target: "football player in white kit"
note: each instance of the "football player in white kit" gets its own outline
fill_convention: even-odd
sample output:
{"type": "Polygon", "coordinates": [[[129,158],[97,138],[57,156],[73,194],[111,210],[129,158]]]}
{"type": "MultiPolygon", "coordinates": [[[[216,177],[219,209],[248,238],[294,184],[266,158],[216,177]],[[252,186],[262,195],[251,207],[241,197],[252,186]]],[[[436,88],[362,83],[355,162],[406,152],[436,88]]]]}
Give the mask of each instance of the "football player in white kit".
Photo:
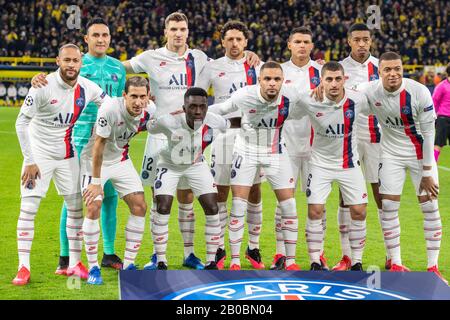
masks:
{"type": "MultiPolygon", "coordinates": [[[[194,192],[204,210],[206,217],[205,235],[206,241],[206,262],[205,269],[218,270],[215,259],[220,237],[220,222],[217,201],[217,188],[209,167],[203,156],[204,149],[213,141],[216,130],[225,131],[231,126],[230,121],[216,114],[208,113],[207,93],[204,89],[197,87],[191,87],[186,92],[184,98],[183,113],[165,115],[153,120],[149,130],[151,134],[163,133],[168,137],[168,145],[160,154],[157,166],[154,187],[157,207],[157,211],[154,215],[152,229],[154,245],[157,256],[157,268],[145,267],[149,269],[164,270],[168,269],[166,253],[169,231],[168,225],[173,198],[180,179],[185,178],[188,187],[194,192]]],[[[240,122],[238,118],[237,127],[240,122]]]]}
{"type": "Polygon", "coordinates": [[[324,97],[322,103],[310,97],[300,100],[299,113],[309,117],[314,130],[310,168],[308,176],[306,194],[308,201],[308,217],[306,227],[306,236],[311,265],[311,270],[323,270],[320,260],[323,238],[322,216],[325,204],[334,181],[338,182],[344,202],[350,206],[351,219],[349,231],[350,235],[352,264],[351,270],[362,271],[362,259],[366,237],[366,216],[367,194],[366,186],[359,159],[356,143],[357,139],[355,133],[357,119],[363,113],[368,114],[367,100],[364,95],[350,89],[344,89],[345,79],[343,66],[333,61],[325,64],[321,71],[321,83],[324,90],[324,97]]]}
{"type": "Polygon", "coordinates": [[[99,106],[105,101],[109,99],[99,86],[84,77],[79,76],[82,63],[80,50],[75,44],[66,44],[60,48],[56,61],[59,69],[47,77],[48,85],[43,88],[31,88],[23,104],[16,122],[16,129],[24,159],[21,180],[21,207],[17,227],[17,235],[19,259],[19,266],[17,275],[13,281],[13,285],[26,285],[30,279],[30,255],[31,247],[34,236],[34,222],[41,200],[47,193],[51,179],[53,179],[59,194],[63,196],[68,208],[67,231],[69,242],[69,267],[66,275],[87,279],[88,271],[81,262],[83,210],[79,181],[79,175],[80,169],[76,152],[72,139],[72,130],[83,109],[88,103],[93,102],[99,106]]]}
{"type": "Polygon", "coordinates": [[[403,78],[403,69],[401,56],[393,52],[385,52],[380,57],[379,72],[381,79],[358,86],[358,90],[365,93],[372,111],[378,118],[382,127],[383,134],[381,140],[381,161],[379,174],[380,186],[380,192],[382,199],[382,212],[381,223],[386,247],[392,260],[391,271],[409,271],[402,263],[400,251],[400,223],[398,214],[401,196],[407,170],[409,170],[424,217],[424,230],[427,252],[427,270],[434,273],[447,283],[440,273],[438,267],[438,260],[442,235],[442,227],[437,198],[439,192],[438,181],[438,173],[433,150],[435,131],[434,127],[436,116],[431,95],[428,89],[423,85],[411,79],[403,78]]]}
{"type": "MultiPolygon", "coordinates": [[[[225,49],[225,56],[216,60],[212,60],[207,63],[200,76],[198,85],[206,90],[211,86],[214,93],[214,103],[221,103],[228,99],[234,91],[244,86],[256,84],[259,71],[259,67],[251,67],[246,60],[245,49],[248,41],[249,31],[245,24],[239,21],[229,21],[222,27],[221,34],[222,45],[225,49]]],[[[211,171],[215,179],[218,191],[218,203],[221,226],[220,241],[216,256],[217,266],[221,271],[224,267],[224,262],[226,255],[224,240],[228,217],[227,200],[230,188],[230,176],[233,150],[235,138],[240,129],[228,129],[225,133],[220,135],[213,141],[211,151],[211,171]]],[[[249,242],[246,252],[246,257],[255,269],[264,269],[259,248],[259,241],[262,225],[262,206],[260,185],[261,181],[261,174],[256,174],[255,182],[250,191],[247,210],[247,218],[249,242]]]]}
{"type": "Polygon", "coordinates": [[[87,211],[83,224],[83,232],[87,257],[89,265],[89,277],[87,283],[96,285],[103,284],[97,253],[100,229],[99,221],[103,197],[103,187],[107,181],[111,181],[114,188],[129,207],[130,213],[125,231],[125,243],[126,241],[123,269],[128,270],[136,270],[135,259],[141,244],[145,226],[146,205],[142,183],[129,156],[129,141],[140,132],[147,130],[147,126],[155,110],[155,104],[149,100],[149,91],[148,82],[144,77],[136,76],[128,79],[125,84],[125,90],[122,97],[113,98],[109,103],[103,105],[97,115],[97,121],[93,130],[94,134],[90,138],[80,157],[81,174],[80,179],[82,193],[86,203],[87,211]]]}
{"type": "MultiPolygon", "coordinates": [[[[288,48],[291,53],[291,59],[281,65],[284,72],[285,84],[295,84],[304,90],[316,88],[320,82],[320,71],[323,66],[309,58],[314,47],[312,31],[306,27],[293,28],[289,36],[288,43],[288,48]]],[[[295,181],[295,186],[300,181],[302,193],[306,191],[306,183],[309,171],[309,165],[313,132],[310,121],[308,117],[305,117],[300,120],[288,120],[286,121],[282,132],[290,159],[295,181]]],[[[276,222],[275,226],[276,236],[276,252],[271,266],[271,270],[280,270],[284,269],[285,258],[284,244],[281,227],[281,211],[277,204],[276,213],[276,222]]],[[[321,264],[324,269],[328,269],[327,263],[322,250],[320,258],[321,264]]],[[[326,211],[324,208],[323,222],[324,232],[326,227],[326,211]]]]}
{"type": "MultiPolygon", "coordinates": [[[[372,56],[370,52],[372,41],[370,29],[364,23],[355,23],[348,29],[348,43],[351,48],[351,52],[349,56],[340,62],[344,68],[346,79],[345,83],[346,87],[354,89],[358,84],[378,79],[378,59],[372,56]]],[[[378,218],[381,214],[381,200],[378,189],[378,176],[381,134],[379,125],[377,119],[374,115],[366,115],[362,114],[357,120],[357,144],[360,160],[366,181],[371,184],[374,198],[378,208],[378,218]]],[[[338,222],[340,234],[342,257],[340,261],[333,267],[332,271],[342,271],[349,270],[352,264],[351,259],[351,247],[349,238],[350,218],[350,213],[349,208],[343,201],[340,195],[340,202],[338,212],[338,222]]],[[[390,267],[389,259],[387,259],[386,268],[390,267]]]]}
{"type": "Polygon", "coordinates": [[[238,90],[225,102],[211,106],[209,110],[224,115],[234,112],[239,111],[241,116],[241,129],[236,138],[232,163],[231,178],[231,186],[233,197],[229,225],[229,239],[232,256],[230,270],[240,270],[240,248],[242,240],[244,225],[244,218],[247,207],[248,195],[256,174],[263,168],[265,176],[271,185],[280,204],[282,215],[282,229],[286,255],[286,270],[301,270],[295,262],[296,247],[298,231],[298,222],[294,192],[294,179],[289,158],[281,133],[285,120],[289,117],[295,117],[296,102],[298,98],[298,88],[293,86],[283,86],[284,79],[282,67],[277,62],[266,62],[261,68],[258,81],[259,85],[247,86],[238,90]]]}
{"type": "MultiPolygon", "coordinates": [[[[174,12],[165,18],[165,25],[164,34],[167,39],[167,46],[154,50],[148,50],[124,63],[127,73],[135,73],[146,72],[149,77],[151,94],[155,96],[156,112],[154,116],[158,117],[180,109],[183,104],[183,96],[188,88],[195,85],[198,80],[200,73],[209,59],[203,52],[197,49],[190,49],[186,44],[188,36],[188,21],[186,16],[179,12],[174,12]]],[[[195,217],[193,211],[193,196],[192,191],[183,189],[177,192],[179,225],[184,244],[184,260],[183,265],[194,269],[202,269],[204,264],[195,256],[193,245],[195,225],[195,217]]],[[[163,134],[157,135],[148,135],[141,173],[142,184],[151,186],[154,195],[153,185],[156,175],[155,171],[159,153],[167,144],[167,139],[163,134]]],[[[156,256],[154,252],[148,265],[156,263],[156,256]]],[[[156,211],[156,205],[153,200],[151,211],[151,217],[156,211]]],[[[187,184],[181,180],[180,185],[184,188],[187,184]]]]}

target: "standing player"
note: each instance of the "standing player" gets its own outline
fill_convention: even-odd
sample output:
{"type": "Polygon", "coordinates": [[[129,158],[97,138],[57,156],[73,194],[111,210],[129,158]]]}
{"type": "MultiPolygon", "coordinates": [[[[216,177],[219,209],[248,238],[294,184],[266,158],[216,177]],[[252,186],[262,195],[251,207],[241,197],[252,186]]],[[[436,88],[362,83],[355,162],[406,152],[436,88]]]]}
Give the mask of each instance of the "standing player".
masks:
{"type": "MultiPolygon", "coordinates": [[[[221,103],[228,99],[234,91],[244,86],[256,84],[259,68],[251,67],[246,60],[245,50],[248,41],[249,31],[244,23],[237,21],[229,21],[223,26],[221,33],[222,45],[225,49],[225,56],[216,60],[208,62],[200,75],[199,86],[207,90],[211,85],[214,92],[214,103],[221,103]]],[[[226,255],[224,240],[228,217],[227,202],[230,186],[230,179],[231,163],[235,138],[239,130],[229,129],[225,134],[221,134],[213,141],[211,152],[211,171],[217,183],[219,212],[221,227],[220,241],[216,256],[217,266],[220,270],[224,268],[224,262],[226,255]]],[[[249,240],[246,257],[255,269],[264,269],[259,248],[259,240],[262,224],[262,208],[260,184],[260,173],[255,176],[255,183],[250,191],[247,212],[247,217],[249,240]]]]}
{"type": "Polygon", "coordinates": [[[244,217],[247,207],[248,196],[256,174],[262,168],[280,204],[282,215],[282,229],[286,255],[286,270],[300,270],[295,261],[296,247],[298,231],[298,222],[294,192],[294,180],[289,159],[281,133],[284,123],[295,107],[297,96],[297,88],[283,86],[284,79],[282,67],[277,62],[267,62],[261,67],[257,85],[247,86],[236,91],[227,101],[210,107],[210,111],[223,115],[238,111],[242,118],[240,131],[236,138],[232,163],[231,178],[230,182],[233,195],[229,226],[229,238],[232,256],[230,270],[240,270],[240,248],[242,240],[244,224],[244,217]]]}
{"type": "Polygon", "coordinates": [[[137,76],[129,78],[126,82],[123,98],[114,98],[98,111],[97,122],[93,130],[94,132],[81,155],[81,169],[80,182],[87,208],[87,213],[83,223],[83,232],[87,257],[89,265],[89,277],[87,283],[97,285],[103,283],[97,257],[97,253],[100,229],[99,219],[103,194],[103,186],[109,180],[129,207],[130,214],[125,231],[126,243],[123,266],[125,270],[137,270],[134,262],[140,246],[145,226],[145,215],[147,207],[145,200],[142,184],[129,156],[129,141],[141,131],[147,130],[147,125],[155,109],[153,102],[149,102],[149,89],[147,79],[137,76]]]}
{"type": "Polygon", "coordinates": [[[154,120],[149,130],[150,133],[163,133],[168,139],[168,146],[161,152],[157,165],[155,182],[154,187],[157,206],[157,211],[154,215],[152,229],[155,250],[157,255],[157,270],[167,270],[167,262],[166,253],[168,238],[168,223],[174,194],[181,178],[185,179],[190,189],[194,192],[204,210],[206,217],[205,235],[207,248],[205,269],[217,269],[215,258],[220,237],[220,224],[217,201],[217,189],[209,167],[204,158],[203,153],[206,147],[212,142],[216,129],[223,131],[230,127],[230,122],[218,115],[207,113],[207,92],[199,87],[191,87],[185,92],[183,109],[185,113],[181,113],[174,115],[168,114],[154,120]]]}
{"type": "Polygon", "coordinates": [[[436,136],[434,150],[434,156],[437,163],[442,148],[447,144],[450,143],[450,63],[446,67],[447,78],[437,85],[433,93],[433,99],[436,111],[438,117],[436,123],[436,136]]]}
{"type": "Polygon", "coordinates": [[[12,283],[16,285],[26,285],[30,279],[30,255],[31,247],[34,236],[34,221],[42,198],[46,195],[52,177],[59,193],[63,196],[69,212],[67,219],[67,232],[69,240],[69,267],[66,274],[87,278],[87,270],[81,262],[82,237],[81,232],[83,220],[81,195],[79,185],[79,164],[72,139],[72,131],[75,124],[84,108],[88,103],[93,102],[98,106],[104,101],[106,94],[95,83],[79,75],[82,62],[80,49],[73,44],[66,44],[60,48],[57,60],[58,70],[47,77],[49,83],[46,87],[37,89],[31,88],[23,104],[16,123],[16,129],[24,158],[22,171],[21,200],[21,206],[17,229],[19,261],[19,271],[12,283]]]}
{"type": "Polygon", "coordinates": [[[381,160],[379,176],[380,182],[380,192],[382,199],[382,213],[381,222],[385,243],[392,261],[391,271],[410,271],[402,264],[400,248],[400,223],[398,214],[401,196],[407,170],[409,170],[424,217],[424,231],[426,242],[428,263],[427,270],[433,272],[446,282],[438,270],[438,261],[442,232],[442,225],[437,201],[438,191],[438,175],[436,163],[433,156],[433,145],[435,132],[434,123],[436,117],[430,92],[425,86],[413,80],[404,78],[401,56],[393,52],[386,52],[380,56],[380,73],[381,80],[363,84],[357,88],[365,93],[372,111],[378,118],[382,126],[383,134],[381,142],[381,160]]]}
{"type": "MultiPolygon", "coordinates": [[[[320,71],[322,66],[316,62],[311,60],[310,56],[314,46],[311,29],[304,27],[293,28],[289,36],[288,43],[288,48],[291,53],[291,59],[281,65],[283,68],[286,84],[294,84],[299,87],[305,89],[314,89],[320,84],[320,71]]],[[[283,136],[286,144],[286,148],[290,158],[296,186],[300,179],[302,193],[306,191],[306,183],[309,171],[309,167],[312,139],[313,139],[311,123],[308,117],[305,117],[300,120],[287,120],[284,125],[283,136]]],[[[280,270],[284,269],[285,258],[284,244],[281,227],[281,210],[277,204],[276,213],[276,251],[271,268],[273,270],[280,270]]],[[[321,264],[324,269],[328,269],[322,248],[320,259],[321,264]]],[[[324,208],[323,221],[323,228],[325,233],[326,223],[326,211],[324,208]]]]}
{"type": "MultiPolygon", "coordinates": [[[[164,34],[167,40],[166,46],[155,50],[148,50],[124,63],[127,72],[132,73],[146,72],[150,80],[150,88],[152,93],[156,98],[156,117],[167,114],[173,111],[180,109],[183,104],[183,96],[188,88],[195,85],[198,78],[208,59],[202,51],[195,49],[190,49],[186,44],[189,30],[187,17],[183,13],[176,12],[169,15],[165,20],[164,34]]],[[[193,247],[195,220],[193,212],[193,193],[189,190],[178,190],[177,197],[179,204],[178,209],[179,225],[184,244],[184,260],[183,265],[195,269],[202,269],[204,264],[195,256],[193,247]]],[[[157,135],[148,135],[141,174],[143,184],[153,186],[156,174],[155,170],[159,153],[167,144],[167,139],[163,134],[157,135]]],[[[151,210],[151,216],[156,212],[156,205],[154,201],[151,210]]],[[[153,254],[149,266],[156,262],[156,254],[153,254]]]]}
{"type": "MultiPolygon", "coordinates": [[[[86,34],[84,39],[88,46],[88,52],[84,54],[82,60],[83,64],[80,74],[96,83],[109,95],[113,97],[122,96],[126,78],[125,70],[121,62],[116,59],[106,55],[111,40],[110,31],[105,21],[100,18],[95,18],[86,25],[86,34]]],[[[115,254],[116,218],[116,211],[118,198],[117,193],[112,186],[111,182],[107,181],[104,187],[104,196],[102,204],[101,218],[103,241],[104,254],[101,263],[102,267],[111,267],[117,269],[122,269],[122,260],[115,254]]],[[[91,135],[93,126],[95,124],[97,112],[97,107],[92,104],[87,105],[76,124],[73,131],[73,137],[78,156],[80,156],[91,135]]],[[[56,274],[65,274],[68,266],[68,242],[66,230],[67,211],[64,203],[61,214],[60,233],[60,259],[56,274]]],[[[32,82],[34,87],[46,85],[45,75],[41,74],[34,77],[32,82]]]]}
{"type": "MultiPolygon", "coordinates": [[[[346,77],[345,86],[354,89],[358,84],[378,79],[378,59],[372,56],[370,52],[372,41],[370,29],[364,23],[356,23],[349,28],[348,35],[348,43],[351,48],[351,52],[349,56],[340,62],[344,68],[346,77]]],[[[370,183],[372,188],[374,198],[378,208],[378,217],[381,217],[381,200],[378,189],[378,175],[381,134],[377,119],[374,115],[366,115],[362,114],[357,120],[356,132],[358,152],[366,181],[370,183]]],[[[342,255],[342,260],[333,267],[332,271],[344,271],[350,269],[352,263],[351,258],[351,246],[349,238],[350,219],[350,214],[349,207],[343,201],[340,195],[340,203],[338,211],[338,220],[340,235],[342,255]]],[[[390,268],[389,256],[386,262],[386,269],[390,268]]]]}
{"type": "Polygon", "coordinates": [[[314,137],[306,193],[308,200],[308,217],[306,227],[306,235],[311,264],[311,270],[323,270],[320,260],[323,238],[322,217],[324,206],[329,195],[334,181],[338,182],[341,193],[345,203],[349,205],[351,217],[349,232],[350,236],[352,265],[351,270],[362,271],[362,259],[366,237],[366,216],[367,192],[363,174],[360,165],[354,129],[358,118],[362,112],[367,113],[367,100],[364,95],[349,89],[344,89],[345,80],[343,67],[337,62],[331,62],[324,64],[321,72],[321,83],[324,90],[324,98],[322,102],[316,101],[310,97],[300,100],[301,104],[299,110],[300,114],[308,115],[314,130],[314,137]]]}

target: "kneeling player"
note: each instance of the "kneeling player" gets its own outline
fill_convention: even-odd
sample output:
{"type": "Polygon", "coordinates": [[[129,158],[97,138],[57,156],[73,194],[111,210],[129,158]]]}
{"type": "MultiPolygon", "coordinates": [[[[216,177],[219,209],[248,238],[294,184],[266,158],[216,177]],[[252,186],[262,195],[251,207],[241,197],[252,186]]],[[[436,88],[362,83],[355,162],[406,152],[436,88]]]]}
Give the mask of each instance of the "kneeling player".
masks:
{"type": "Polygon", "coordinates": [[[312,146],[310,169],[308,177],[306,194],[308,198],[308,217],[306,227],[306,236],[311,265],[311,270],[323,270],[320,259],[323,240],[322,215],[326,201],[331,191],[333,181],[337,181],[343,197],[344,203],[350,207],[351,218],[349,234],[351,247],[352,263],[351,270],[362,271],[362,258],[366,236],[366,214],[367,192],[363,174],[360,165],[354,131],[356,118],[363,112],[367,114],[368,110],[367,100],[364,95],[351,90],[344,89],[344,69],[338,62],[327,62],[321,70],[321,80],[324,90],[325,96],[322,102],[316,101],[312,98],[301,99],[304,108],[300,108],[301,114],[308,115],[311,121],[315,134],[312,146]]]}
{"type": "Polygon", "coordinates": [[[217,189],[209,167],[203,156],[203,150],[213,141],[213,128],[223,131],[230,127],[230,122],[217,115],[207,113],[207,92],[200,88],[192,87],[185,92],[183,109],[185,113],[165,115],[153,121],[148,131],[153,134],[162,133],[168,137],[168,145],[161,153],[158,162],[154,185],[157,207],[157,211],[153,218],[152,231],[155,250],[157,257],[156,267],[149,262],[147,269],[167,270],[167,264],[166,251],[168,239],[168,225],[174,193],[181,178],[187,181],[186,189],[191,189],[199,201],[206,215],[206,224],[205,233],[207,249],[205,269],[217,269],[215,255],[219,244],[220,234],[220,221],[218,213],[217,196],[217,189]]]}
{"type": "Polygon", "coordinates": [[[89,265],[89,277],[87,283],[92,284],[103,284],[97,257],[97,252],[100,230],[99,221],[103,192],[102,188],[109,179],[122,198],[127,204],[131,213],[125,230],[126,238],[126,244],[123,269],[128,270],[136,270],[134,262],[140,246],[145,226],[145,216],[147,207],[144,196],[144,191],[139,177],[128,154],[129,142],[136,134],[147,129],[147,125],[154,110],[154,103],[149,101],[149,89],[147,80],[141,77],[132,77],[125,83],[125,92],[121,98],[114,98],[110,104],[106,105],[99,110],[95,130],[96,135],[93,135],[81,155],[81,184],[87,207],[87,213],[83,225],[85,247],[89,265]]]}

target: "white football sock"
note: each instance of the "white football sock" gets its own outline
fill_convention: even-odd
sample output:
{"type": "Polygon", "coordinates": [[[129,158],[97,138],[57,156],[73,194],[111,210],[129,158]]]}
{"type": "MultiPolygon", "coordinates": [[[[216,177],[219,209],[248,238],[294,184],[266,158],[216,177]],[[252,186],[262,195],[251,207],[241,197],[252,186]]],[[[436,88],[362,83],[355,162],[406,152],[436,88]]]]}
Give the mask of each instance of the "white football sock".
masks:
{"type": "Polygon", "coordinates": [[[67,214],[66,229],[69,246],[69,267],[75,267],[81,260],[81,254],[83,243],[83,234],[82,230],[83,224],[83,204],[81,194],[73,194],[71,195],[64,196],[65,204],[66,202],[67,214]]]}
{"type": "Polygon", "coordinates": [[[276,242],[276,254],[281,254],[285,257],[286,253],[283,235],[282,228],[282,222],[281,211],[278,201],[277,204],[275,215],[275,222],[276,242]]]}
{"type": "Polygon", "coordinates": [[[17,234],[18,252],[19,262],[18,271],[24,265],[30,272],[30,255],[32,244],[34,237],[34,223],[37,212],[40,204],[41,198],[39,197],[23,197],[21,200],[20,210],[20,214],[18,219],[17,228],[17,234]]]}
{"type": "Polygon", "coordinates": [[[231,212],[229,222],[229,240],[231,252],[231,264],[235,264],[240,265],[240,251],[244,230],[244,221],[245,213],[247,209],[247,201],[243,199],[239,198],[233,198],[231,212]]]}
{"type": "Polygon", "coordinates": [[[219,214],[221,232],[220,233],[219,248],[224,249],[225,249],[225,236],[228,219],[227,202],[218,202],[219,214]]]}
{"type": "Polygon", "coordinates": [[[100,234],[100,230],[99,219],[92,219],[85,217],[83,223],[82,227],[86,253],[87,257],[89,270],[95,266],[99,268],[98,257],[98,245],[100,234]]]}
{"type": "Polygon", "coordinates": [[[186,258],[192,253],[194,253],[194,243],[195,221],[195,216],[193,210],[193,203],[183,204],[185,203],[178,203],[178,216],[180,232],[181,232],[184,244],[184,257],[186,258]]]}
{"type": "Polygon", "coordinates": [[[442,235],[442,225],[437,200],[427,201],[428,202],[421,203],[421,208],[424,215],[424,225],[423,223],[425,237],[426,241],[427,251],[427,268],[438,265],[438,260],[442,235]]]}
{"type": "Polygon", "coordinates": [[[205,235],[206,243],[206,264],[210,263],[215,261],[215,257],[219,243],[221,228],[220,224],[219,213],[214,215],[206,215],[205,235]]]}
{"type": "Polygon", "coordinates": [[[125,231],[126,246],[124,255],[123,268],[126,269],[130,264],[134,264],[138,252],[141,245],[143,235],[145,227],[145,217],[136,216],[130,213],[127,225],[125,231]]]}
{"type": "Polygon", "coordinates": [[[308,217],[307,219],[306,228],[305,233],[306,231],[306,240],[310,259],[310,263],[316,263],[320,264],[320,257],[323,240],[323,234],[322,219],[312,220],[308,217]]]}
{"type": "Polygon", "coordinates": [[[362,263],[362,258],[366,240],[366,220],[363,221],[351,219],[349,233],[349,239],[351,246],[352,253],[351,260],[353,265],[357,263],[362,263]]]}
{"type": "Polygon", "coordinates": [[[249,239],[249,249],[252,250],[259,247],[259,241],[262,225],[262,202],[255,204],[248,201],[247,214],[247,219],[249,239]]]}
{"type": "Polygon", "coordinates": [[[382,217],[382,227],[384,239],[390,256],[392,260],[392,264],[402,265],[401,257],[400,242],[400,233],[401,233],[399,217],[398,213],[401,202],[384,199],[382,201],[383,216],[382,217]]]}
{"type": "Polygon", "coordinates": [[[282,217],[282,230],[285,247],[286,255],[286,267],[290,266],[290,265],[295,263],[296,252],[296,248],[298,235],[298,221],[295,198],[290,198],[279,203],[281,211],[282,217]]]}
{"type": "Polygon", "coordinates": [[[155,253],[157,254],[157,262],[167,262],[166,253],[167,246],[169,235],[169,230],[168,226],[170,215],[168,214],[161,214],[156,212],[153,218],[152,230],[155,253]]]}

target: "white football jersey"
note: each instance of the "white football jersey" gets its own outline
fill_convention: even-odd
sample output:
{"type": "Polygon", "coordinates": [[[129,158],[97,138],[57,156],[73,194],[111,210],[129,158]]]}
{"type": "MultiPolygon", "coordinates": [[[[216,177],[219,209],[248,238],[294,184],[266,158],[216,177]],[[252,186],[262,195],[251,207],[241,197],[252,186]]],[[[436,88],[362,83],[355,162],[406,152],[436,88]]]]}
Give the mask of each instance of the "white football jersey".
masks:
{"type": "Polygon", "coordinates": [[[96,135],[107,139],[103,155],[103,165],[107,166],[115,164],[129,159],[129,141],[140,132],[147,130],[147,124],[154,115],[156,107],[151,100],[148,105],[139,116],[134,117],[130,115],[126,108],[124,98],[122,97],[112,98],[110,102],[104,104],[99,110],[97,116],[97,120],[93,130],[96,134],[91,136],[87,144],[82,151],[82,159],[92,160],[92,152],[96,135]]]}
{"type": "Polygon", "coordinates": [[[200,73],[209,59],[202,51],[188,48],[183,56],[180,56],[175,52],[170,51],[165,47],[154,50],[148,50],[131,59],[130,63],[135,73],[145,72],[149,76],[151,94],[155,96],[156,112],[155,116],[158,117],[182,108],[184,103],[183,99],[186,91],[189,87],[196,86],[200,73]]]}
{"type": "Polygon", "coordinates": [[[78,76],[77,83],[72,87],[63,81],[58,70],[45,78],[49,82],[45,87],[39,88],[30,88],[28,93],[21,108],[21,113],[32,119],[29,126],[30,142],[33,156],[38,156],[42,159],[52,159],[56,160],[67,159],[74,157],[76,153],[72,138],[72,132],[74,125],[84,108],[92,101],[98,106],[110,99],[97,84],[81,76],[78,76]]]}
{"type": "MultiPolygon", "coordinates": [[[[308,117],[305,117],[300,120],[287,120],[283,129],[283,135],[285,140],[291,141],[290,146],[296,146],[288,150],[290,157],[306,157],[310,155],[313,136],[313,132],[310,121],[308,117]]],[[[295,84],[303,90],[311,90],[317,87],[320,83],[320,73],[322,66],[316,62],[311,60],[305,66],[301,67],[297,66],[290,60],[280,65],[283,69],[285,81],[285,84],[295,84]]]]}
{"type": "Polygon", "coordinates": [[[372,113],[376,115],[381,125],[383,134],[381,138],[381,145],[382,153],[381,158],[399,159],[406,160],[423,160],[423,138],[420,131],[420,123],[434,122],[436,118],[433,102],[430,92],[425,86],[411,79],[403,78],[401,87],[396,92],[389,92],[384,89],[381,79],[369,83],[365,83],[357,87],[358,90],[366,94],[372,113]]]}
{"type": "Polygon", "coordinates": [[[311,159],[311,164],[330,169],[352,168],[357,166],[359,159],[357,148],[355,131],[357,125],[356,121],[362,112],[368,114],[368,104],[365,95],[350,89],[346,89],[344,98],[337,103],[324,97],[323,103],[318,101],[308,95],[304,95],[300,102],[301,108],[297,109],[300,114],[308,116],[314,129],[314,138],[312,146],[311,159]]]}
{"type": "Polygon", "coordinates": [[[176,165],[189,165],[204,161],[203,153],[206,148],[213,140],[215,136],[226,130],[230,127],[230,122],[221,116],[214,114],[208,112],[202,123],[195,123],[195,130],[189,127],[186,121],[186,114],[182,113],[175,115],[166,115],[153,120],[149,123],[149,130],[150,134],[155,134],[162,133],[168,138],[168,146],[162,150],[160,154],[159,161],[161,163],[176,165]]]}
{"type": "Polygon", "coordinates": [[[198,85],[206,90],[211,86],[212,86],[214,93],[214,104],[225,102],[230,97],[232,93],[241,88],[248,85],[252,85],[256,84],[262,62],[256,67],[250,67],[245,56],[242,59],[236,60],[231,59],[225,56],[216,60],[212,60],[208,62],[200,75],[198,85]]]}
{"type": "Polygon", "coordinates": [[[282,135],[282,130],[284,123],[288,118],[295,118],[293,110],[296,106],[299,89],[293,86],[283,85],[277,99],[270,102],[265,100],[261,95],[259,85],[252,85],[237,90],[228,100],[223,103],[213,105],[209,107],[210,111],[224,115],[239,111],[241,119],[241,128],[235,142],[235,150],[243,154],[262,155],[285,153],[285,144],[282,135]]]}
{"type": "MultiPolygon", "coordinates": [[[[346,79],[346,87],[353,89],[358,85],[367,82],[373,81],[379,79],[378,70],[379,60],[371,55],[369,57],[363,64],[356,61],[349,55],[349,56],[340,62],[344,68],[346,79]]],[[[372,143],[379,143],[381,138],[380,126],[379,126],[377,118],[373,115],[368,116],[362,115],[358,119],[357,138],[361,140],[368,141],[372,143]]]]}

